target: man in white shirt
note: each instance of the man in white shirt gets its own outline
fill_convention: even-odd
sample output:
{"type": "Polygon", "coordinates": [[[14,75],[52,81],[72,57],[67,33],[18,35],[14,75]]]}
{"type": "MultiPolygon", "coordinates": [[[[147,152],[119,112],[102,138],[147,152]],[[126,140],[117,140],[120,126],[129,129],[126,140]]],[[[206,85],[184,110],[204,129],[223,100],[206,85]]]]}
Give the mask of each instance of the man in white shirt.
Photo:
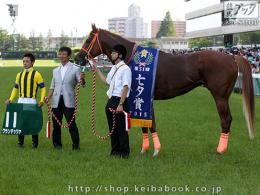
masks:
{"type": "Polygon", "coordinates": [[[122,45],[118,44],[113,47],[111,54],[111,58],[114,65],[111,69],[106,78],[101,71],[97,67],[96,69],[101,80],[110,86],[107,92],[109,99],[106,106],[106,111],[107,119],[109,127],[109,131],[112,131],[113,121],[113,115],[110,109],[116,110],[115,128],[113,133],[111,136],[111,144],[112,148],[111,153],[112,156],[118,156],[124,158],[128,158],[130,152],[128,132],[126,131],[125,118],[123,111],[129,112],[127,100],[129,96],[131,85],[132,78],[131,69],[127,66],[123,60],[125,59],[127,53],[126,48],[122,45]]]}

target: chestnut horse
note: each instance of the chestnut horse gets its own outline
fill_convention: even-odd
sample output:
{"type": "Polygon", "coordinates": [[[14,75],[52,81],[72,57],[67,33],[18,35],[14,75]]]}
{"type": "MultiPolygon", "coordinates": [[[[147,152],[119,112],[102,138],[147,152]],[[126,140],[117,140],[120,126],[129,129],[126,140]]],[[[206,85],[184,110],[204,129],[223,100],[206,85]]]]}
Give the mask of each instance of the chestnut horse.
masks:
{"type": "MultiPolygon", "coordinates": [[[[251,68],[247,60],[240,56],[234,56],[219,52],[213,51],[203,51],[194,53],[179,55],[174,55],[160,51],[159,52],[157,70],[155,83],[154,98],[156,100],[164,100],[185,94],[195,88],[202,85],[210,91],[215,101],[219,115],[222,129],[217,150],[220,155],[227,151],[230,128],[232,120],[229,105],[229,98],[231,94],[238,75],[238,73],[242,74],[243,82],[242,90],[244,111],[250,138],[253,138],[255,133],[255,107],[251,68]]],[[[91,59],[101,54],[106,54],[109,59],[111,60],[110,52],[114,45],[121,44],[125,46],[127,50],[127,55],[125,61],[128,65],[132,57],[136,46],[136,44],[120,36],[105,30],[97,29],[95,25],[92,25],[92,30],[89,36],[83,45],[81,50],[77,55],[75,59],[76,63],[84,66],[87,62],[86,58],[91,59]]],[[[143,136],[143,150],[147,149],[147,142],[148,136],[143,136]]],[[[160,147],[159,139],[157,136],[157,147],[156,149],[158,154],[160,147]]],[[[153,120],[154,126],[151,130],[155,131],[155,120],[153,120]]],[[[143,133],[146,134],[147,130],[143,127],[143,133]]]]}

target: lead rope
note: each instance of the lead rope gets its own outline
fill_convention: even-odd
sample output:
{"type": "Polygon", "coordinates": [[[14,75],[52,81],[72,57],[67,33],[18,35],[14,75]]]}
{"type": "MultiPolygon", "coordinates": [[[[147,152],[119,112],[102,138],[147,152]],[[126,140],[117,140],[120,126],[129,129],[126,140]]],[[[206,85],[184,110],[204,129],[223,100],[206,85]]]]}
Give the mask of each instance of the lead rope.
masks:
{"type": "Polygon", "coordinates": [[[77,112],[78,104],[78,100],[80,85],[82,84],[78,83],[76,87],[75,101],[75,109],[72,117],[70,121],[70,122],[65,125],[64,126],[53,112],[51,106],[49,102],[47,102],[48,114],[48,126],[50,125],[51,119],[51,115],[53,116],[56,121],[60,126],[60,127],[65,128],[69,128],[72,123],[74,120],[77,112]]]}
{"type": "Polygon", "coordinates": [[[103,140],[107,140],[113,133],[115,129],[115,117],[116,111],[110,108],[109,110],[112,112],[113,116],[113,120],[112,129],[107,135],[103,136],[102,136],[96,131],[95,126],[95,107],[96,91],[96,70],[94,70],[93,73],[92,91],[92,102],[91,119],[91,127],[93,135],[94,135],[99,139],[103,140]]]}

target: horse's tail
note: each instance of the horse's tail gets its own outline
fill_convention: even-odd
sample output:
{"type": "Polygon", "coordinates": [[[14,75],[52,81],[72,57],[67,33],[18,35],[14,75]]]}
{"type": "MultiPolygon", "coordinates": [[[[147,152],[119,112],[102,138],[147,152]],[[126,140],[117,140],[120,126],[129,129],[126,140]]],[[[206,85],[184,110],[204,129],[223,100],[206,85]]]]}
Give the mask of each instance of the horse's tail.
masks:
{"type": "Polygon", "coordinates": [[[240,56],[235,56],[235,61],[238,66],[239,70],[238,70],[242,75],[242,87],[243,105],[243,109],[245,116],[249,133],[249,136],[251,139],[254,138],[255,132],[256,132],[255,125],[255,104],[254,93],[252,76],[251,67],[248,61],[242,57],[240,56]]]}

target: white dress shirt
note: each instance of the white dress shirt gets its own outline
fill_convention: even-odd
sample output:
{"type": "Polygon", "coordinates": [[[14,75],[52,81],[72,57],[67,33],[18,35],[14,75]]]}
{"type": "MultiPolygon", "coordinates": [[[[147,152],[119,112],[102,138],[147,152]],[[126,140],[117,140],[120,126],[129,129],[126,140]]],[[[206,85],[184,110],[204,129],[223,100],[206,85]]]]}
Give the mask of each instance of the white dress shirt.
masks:
{"type": "Polygon", "coordinates": [[[131,86],[132,76],[131,69],[122,61],[119,62],[119,63],[113,66],[107,76],[106,81],[109,85],[109,89],[107,92],[108,97],[110,98],[113,96],[121,97],[122,95],[122,93],[123,87],[127,85],[129,89],[127,94],[127,98],[129,95],[131,86]]]}
{"type": "Polygon", "coordinates": [[[68,63],[64,64],[66,65],[62,65],[61,63],[60,67],[62,80],[63,82],[64,78],[64,77],[68,68],[68,63]]]}
{"type": "MultiPolygon", "coordinates": [[[[61,63],[60,67],[62,82],[64,79],[64,77],[68,68],[68,63],[64,64],[66,65],[62,65],[61,63]]],[[[62,89],[61,91],[61,95],[63,95],[62,89]]]]}

